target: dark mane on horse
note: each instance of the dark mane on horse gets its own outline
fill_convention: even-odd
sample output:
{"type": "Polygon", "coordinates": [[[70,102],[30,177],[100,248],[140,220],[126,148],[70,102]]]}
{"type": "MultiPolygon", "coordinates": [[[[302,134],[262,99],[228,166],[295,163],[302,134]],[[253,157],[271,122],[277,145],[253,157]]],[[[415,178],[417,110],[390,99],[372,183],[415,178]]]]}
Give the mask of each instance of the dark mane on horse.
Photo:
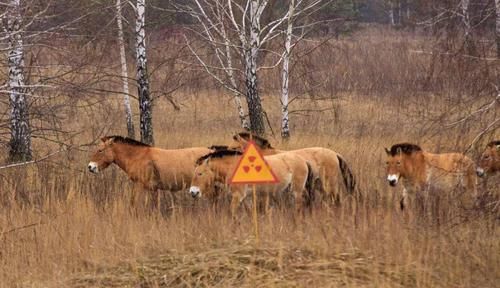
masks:
{"type": "Polygon", "coordinates": [[[239,136],[248,141],[251,137],[255,144],[257,145],[261,148],[268,149],[274,149],[274,148],[267,139],[249,132],[241,132],[237,134],[239,135],[239,136]]]}
{"type": "Polygon", "coordinates": [[[151,146],[142,142],[135,140],[131,138],[120,136],[115,135],[113,136],[106,136],[101,139],[105,141],[111,139],[113,139],[114,142],[119,143],[126,144],[134,146],[151,147],[151,146]]]}
{"type": "Polygon", "coordinates": [[[212,152],[201,157],[196,161],[196,165],[200,165],[201,163],[207,159],[218,158],[222,158],[226,156],[233,156],[240,155],[244,154],[240,151],[234,150],[217,150],[213,152],[212,152]]]}
{"type": "Polygon", "coordinates": [[[209,146],[208,149],[217,151],[222,150],[228,150],[228,146],[226,145],[211,145],[213,146],[209,146]]]}
{"type": "Polygon", "coordinates": [[[486,146],[488,147],[492,147],[500,145],[500,140],[494,140],[496,141],[492,141],[486,146]]]}
{"type": "Polygon", "coordinates": [[[390,149],[390,154],[391,156],[395,156],[398,154],[398,150],[401,150],[402,153],[409,155],[415,152],[417,152],[422,151],[421,147],[420,147],[417,145],[409,143],[401,143],[397,144],[394,144],[390,149]]]}

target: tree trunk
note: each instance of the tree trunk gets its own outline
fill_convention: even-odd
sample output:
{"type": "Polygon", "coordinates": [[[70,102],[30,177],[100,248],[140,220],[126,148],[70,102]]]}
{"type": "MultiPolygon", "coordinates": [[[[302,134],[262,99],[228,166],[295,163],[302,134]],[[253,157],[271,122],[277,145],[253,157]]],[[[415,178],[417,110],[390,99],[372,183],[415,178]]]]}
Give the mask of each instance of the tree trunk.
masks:
{"type": "Polygon", "coordinates": [[[406,0],[406,5],[405,9],[406,13],[406,18],[407,22],[409,22],[411,18],[411,0],[406,0]]]}
{"type": "Polygon", "coordinates": [[[147,144],[154,145],[152,118],[152,101],[149,88],[147,69],[146,44],[145,41],[145,0],[137,0],[136,13],[136,47],[137,69],[138,94],[139,98],[140,122],[141,141],[147,144]]]}
{"type": "Polygon", "coordinates": [[[120,50],[121,74],[123,84],[124,104],[126,120],[128,135],[129,138],[135,139],[135,131],[132,116],[130,101],[129,97],[128,74],[126,56],[124,38],[123,28],[122,21],[121,4],[121,0],[116,0],[116,12],[118,31],[118,42],[120,50]]]}
{"type": "Polygon", "coordinates": [[[465,50],[468,54],[473,55],[474,53],[474,45],[472,37],[471,25],[470,16],[470,12],[469,8],[470,4],[470,0],[461,0],[462,17],[462,21],[464,29],[464,46],[465,50]]]}
{"type": "Polygon", "coordinates": [[[11,0],[8,8],[6,28],[8,39],[8,58],[9,78],[8,85],[10,93],[9,101],[10,105],[10,123],[11,137],[9,145],[9,159],[14,162],[21,161],[27,161],[32,160],[31,139],[31,132],[29,120],[29,115],[27,99],[27,90],[24,81],[24,51],[21,27],[22,19],[20,11],[20,0],[11,0]]]}
{"type": "Polygon", "coordinates": [[[495,0],[496,22],[495,32],[496,40],[497,58],[500,58],[500,0],[495,0]]]}
{"type": "Polygon", "coordinates": [[[291,0],[289,7],[286,36],[285,43],[285,49],[283,57],[282,80],[282,84],[281,103],[282,109],[281,132],[281,137],[284,139],[289,139],[290,135],[289,120],[289,113],[288,109],[289,101],[289,64],[291,49],[293,22],[294,11],[295,5],[295,1],[291,0]]]}
{"type": "Polygon", "coordinates": [[[409,5],[409,0],[400,0],[400,6],[401,24],[402,26],[406,26],[409,24],[410,12],[409,5]]]}
{"type": "Polygon", "coordinates": [[[263,135],[265,133],[265,129],[262,105],[258,92],[257,71],[257,66],[259,45],[260,21],[259,1],[253,0],[250,5],[250,19],[251,23],[250,32],[250,37],[248,45],[244,50],[245,58],[246,98],[248,107],[251,131],[259,135],[263,135]]]}
{"type": "Polygon", "coordinates": [[[395,26],[396,22],[395,24],[395,13],[394,4],[391,0],[389,4],[390,5],[389,8],[389,19],[391,26],[395,26]]]}
{"type": "Polygon", "coordinates": [[[224,26],[222,26],[221,29],[223,35],[224,41],[225,51],[225,55],[227,63],[227,69],[226,69],[232,88],[232,89],[237,92],[233,92],[234,101],[237,108],[239,118],[241,127],[245,130],[250,130],[250,126],[245,116],[240,95],[237,91],[237,86],[233,71],[232,56],[230,42],[224,26]]]}
{"type": "Polygon", "coordinates": [[[396,0],[396,2],[394,6],[396,10],[395,13],[395,18],[396,25],[400,25],[399,26],[402,24],[401,19],[402,21],[401,8],[401,2],[400,0],[396,0]]]}

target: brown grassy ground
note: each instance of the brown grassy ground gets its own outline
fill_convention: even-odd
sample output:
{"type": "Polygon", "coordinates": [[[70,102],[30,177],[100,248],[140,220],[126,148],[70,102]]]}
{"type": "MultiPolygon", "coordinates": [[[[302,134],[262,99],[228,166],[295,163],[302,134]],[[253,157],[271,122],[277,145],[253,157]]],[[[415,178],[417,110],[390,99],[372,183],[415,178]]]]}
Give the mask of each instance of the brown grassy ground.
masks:
{"type": "MultiPolygon", "coordinates": [[[[500,233],[497,220],[485,213],[474,213],[466,220],[450,220],[439,225],[415,221],[405,221],[397,207],[399,188],[391,190],[384,180],[384,147],[399,141],[414,141],[431,151],[461,151],[475,133],[474,127],[468,127],[467,134],[460,130],[441,130],[438,136],[429,132],[428,123],[412,113],[420,108],[412,104],[406,107],[386,99],[373,99],[360,95],[346,95],[337,100],[295,101],[291,109],[333,109],[325,111],[292,116],[295,135],[289,143],[275,145],[290,148],[310,146],[329,147],[345,155],[353,167],[366,200],[353,210],[351,205],[317,208],[312,215],[293,221],[289,212],[274,211],[270,216],[260,216],[261,230],[261,245],[255,248],[251,217],[243,208],[239,223],[231,222],[226,209],[215,212],[206,202],[194,203],[182,191],[177,194],[174,207],[165,195],[164,207],[169,213],[156,212],[133,215],[129,206],[131,188],[123,172],[114,167],[97,176],[85,172],[89,152],[76,150],[30,167],[2,171],[0,223],[0,287],[205,287],[209,286],[230,287],[473,287],[495,287],[500,279],[500,233]]],[[[162,147],[181,147],[227,143],[233,131],[238,131],[232,103],[214,93],[201,94],[184,101],[181,111],[174,111],[168,104],[161,102],[156,106],[155,120],[156,144],[162,147]]],[[[111,100],[103,110],[79,111],[78,120],[71,124],[74,129],[87,128],[78,138],[82,144],[92,140],[102,127],[109,127],[108,134],[116,134],[124,130],[120,105],[111,100]]],[[[272,116],[278,108],[276,98],[266,97],[265,102],[272,116]]],[[[489,192],[498,192],[498,179],[491,178],[489,192]]],[[[444,102],[436,103],[432,105],[438,113],[444,102]]]]}
{"type": "MultiPolygon", "coordinates": [[[[292,140],[281,144],[278,137],[268,135],[274,145],[288,149],[313,146],[328,147],[344,155],[354,171],[365,201],[354,206],[351,201],[340,207],[316,207],[312,215],[294,221],[288,211],[260,216],[261,242],[259,248],[254,246],[252,221],[247,210],[242,209],[239,223],[232,222],[225,207],[215,210],[203,201],[193,202],[186,193],[177,192],[173,206],[168,191],[162,195],[162,212],[133,214],[129,204],[131,186],[124,173],[114,166],[99,175],[90,175],[86,170],[90,146],[84,146],[104,134],[122,134],[126,131],[120,98],[115,94],[93,96],[91,87],[107,90],[119,90],[118,71],[117,59],[107,57],[100,47],[94,51],[87,47],[70,47],[42,60],[49,64],[86,65],[60,78],[76,84],[57,91],[48,90],[49,101],[65,104],[57,110],[63,128],[72,132],[74,149],[60,153],[39,164],[13,169],[0,170],[0,287],[197,287],[201,286],[240,287],[496,287],[500,281],[500,230],[498,226],[498,205],[500,176],[491,177],[483,190],[485,202],[482,211],[459,211],[462,217],[430,221],[405,220],[398,208],[401,187],[391,188],[385,183],[383,148],[402,141],[414,142],[433,152],[464,151],[482,129],[499,117],[498,109],[456,124],[450,125],[476,109],[494,95],[499,72],[497,63],[474,61],[462,57],[434,56],[414,51],[442,49],[431,40],[402,32],[367,29],[350,38],[329,42],[317,49],[308,52],[308,43],[298,49],[291,87],[295,99],[291,105],[292,140]]],[[[178,112],[163,98],[157,99],[154,115],[156,146],[174,148],[228,143],[232,133],[239,130],[233,104],[226,92],[212,89],[214,84],[202,77],[204,72],[187,66],[188,60],[158,65],[165,59],[176,59],[181,49],[170,43],[153,43],[149,47],[153,91],[174,87],[179,79],[186,82],[184,89],[173,94],[180,107],[178,112]]],[[[278,71],[265,70],[260,80],[265,109],[274,128],[279,122],[278,71]]],[[[34,138],[34,150],[38,157],[59,149],[59,145],[34,138]]],[[[488,134],[478,146],[466,153],[474,158],[485,141],[500,138],[498,131],[488,134]]],[[[48,68],[43,74],[57,73],[48,68]]]]}

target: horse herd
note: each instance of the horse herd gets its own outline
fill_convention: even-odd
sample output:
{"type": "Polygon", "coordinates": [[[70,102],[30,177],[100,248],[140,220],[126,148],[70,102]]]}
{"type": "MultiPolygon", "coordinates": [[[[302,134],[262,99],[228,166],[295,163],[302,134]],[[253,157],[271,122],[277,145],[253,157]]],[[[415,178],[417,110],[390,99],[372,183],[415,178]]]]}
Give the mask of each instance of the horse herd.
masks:
{"type": "MultiPolygon", "coordinates": [[[[203,197],[214,201],[220,197],[231,195],[231,212],[234,218],[241,203],[251,191],[249,185],[230,184],[230,178],[250,139],[255,143],[279,180],[279,183],[257,185],[257,192],[266,195],[266,199],[286,196],[292,196],[296,210],[302,211],[316,199],[333,199],[336,203],[346,195],[353,195],[357,190],[355,178],[348,163],[342,155],[327,148],[315,147],[286,151],[274,148],[267,139],[245,132],[233,135],[230,145],[167,150],[154,147],[132,139],[120,136],[107,136],[102,138],[88,165],[88,170],[93,173],[98,173],[113,163],[126,172],[129,178],[136,186],[134,190],[144,190],[151,191],[164,190],[177,191],[189,188],[190,195],[195,198],[203,197]]],[[[407,143],[394,144],[390,149],[385,148],[387,155],[386,169],[388,182],[392,187],[402,182],[404,189],[400,203],[403,210],[415,195],[428,195],[430,190],[449,191],[458,188],[471,199],[476,196],[476,174],[481,177],[500,171],[500,141],[493,141],[487,145],[477,164],[468,157],[459,153],[434,154],[424,151],[418,145],[407,143]]]]}

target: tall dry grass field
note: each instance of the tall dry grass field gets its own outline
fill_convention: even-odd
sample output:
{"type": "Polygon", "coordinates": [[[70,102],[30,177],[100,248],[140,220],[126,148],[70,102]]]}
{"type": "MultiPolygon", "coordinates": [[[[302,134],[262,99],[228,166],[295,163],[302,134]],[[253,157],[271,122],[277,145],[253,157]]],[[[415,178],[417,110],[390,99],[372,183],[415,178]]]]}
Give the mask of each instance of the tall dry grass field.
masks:
{"type": "MultiPolygon", "coordinates": [[[[422,72],[432,59],[415,60],[406,54],[387,64],[387,74],[379,74],[377,60],[399,48],[387,43],[376,53],[370,47],[363,49],[358,42],[361,37],[337,44],[343,47],[344,58],[328,59],[336,66],[328,67],[318,59],[314,60],[314,67],[325,65],[323,73],[325,86],[312,99],[306,90],[301,91],[291,105],[293,137],[285,144],[270,134],[270,139],[275,146],[287,149],[314,146],[328,147],[344,155],[355,173],[363,202],[346,198],[341,206],[319,205],[304,217],[294,217],[290,211],[275,209],[269,214],[259,216],[261,244],[255,247],[251,214],[244,207],[240,210],[238,222],[230,219],[227,206],[214,207],[202,200],[192,201],[184,190],[173,194],[162,192],[160,210],[138,212],[130,207],[131,186],[123,171],[114,166],[95,176],[86,171],[91,145],[61,153],[35,165],[0,170],[0,287],[362,287],[496,287],[500,281],[500,231],[498,224],[499,177],[492,177],[480,188],[485,200],[481,209],[462,211],[451,203],[442,203],[441,209],[454,212],[439,220],[414,217],[405,218],[399,209],[401,187],[390,188],[384,176],[385,154],[383,148],[402,141],[415,142],[431,152],[465,151],[486,122],[499,118],[497,110],[478,120],[445,126],[480,106],[484,102],[471,100],[466,94],[454,97],[450,94],[404,90],[405,79],[426,80],[422,72]],[[326,81],[331,72],[340,77],[337,83],[326,81]],[[386,83],[385,77],[392,77],[394,82],[386,83]],[[334,98],[326,92],[334,89],[334,98]]],[[[161,98],[156,102],[154,118],[156,146],[174,148],[230,143],[232,133],[239,130],[235,110],[230,98],[219,89],[194,89],[175,94],[181,109],[175,111],[168,101],[161,98]]],[[[102,134],[122,134],[126,131],[120,98],[114,95],[106,95],[100,103],[91,107],[77,102],[68,113],[65,128],[80,133],[72,140],[76,146],[92,142],[102,134]]],[[[264,104],[272,124],[279,123],[279,99],[271,85],[264,85],[264,104]]],[[[41,155],[57,150],[58,146],[36,139],[34,150],[41,155]]],[[[313,85],[318,78],[308,79],[298,77],[295,82],[313,85]]],[[[447,78],[441,74],[450,63],[441,63],[439,75],[454,83],[452,75],[447,78]]],[[[479,149],[466,150],[469,156],[476,157],[479,149]]]]}

